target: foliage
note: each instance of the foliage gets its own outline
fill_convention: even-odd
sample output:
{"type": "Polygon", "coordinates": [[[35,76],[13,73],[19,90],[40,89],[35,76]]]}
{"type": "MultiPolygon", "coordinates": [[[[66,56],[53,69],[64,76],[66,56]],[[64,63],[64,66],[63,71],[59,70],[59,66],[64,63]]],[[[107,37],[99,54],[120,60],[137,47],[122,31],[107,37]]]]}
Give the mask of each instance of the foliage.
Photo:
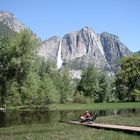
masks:
{"type": "Polygon", "coordinates": [[[81,80],[78,86],[78,90],[80,91],[84,91],[83,92],[85,96],[90,96],[95,98],[96,93],[95,95],[95,93],[99,91],[99,87],[98,83],[99,85],[98,80],[98,76],[97,71],[93,65],[91,65],[86,69],[84,70],[82,75],[81,80]]]}
{"type": "Polygon", "coordinates": [[[36,55],[36,51],[39,46],[39,42],[34,35],[30,32],[26,30],[25,31],[18,33],[13,36],[9,35],[1,37],[0,40],[0,77],[1,85],[0,83],[1,103],[2,105],[6,103],[6,104],[13,105],[40,105],[42,106],[51,103],[55,102],[59,102],[63,103],[66,101],[71,100],[74,88],[72,80],[69,75],[68,70],[64,69],[60,71],[56,70],[56,66],[54,62],[50,60],[45,61],[44,59],[36,55]]]}
{"type": "Polygon", "coordinates": [[[11,58],[13,57],[13,53],[14,47],[12,46],[12,42],[10,36],[4,36],[6,37],[1,37],[0,40],[0,79],[1,85],[0,83],[1,87],[1,104],[3,105],[5,102],[5,98],[7,90],[7,81],[12,77],[10,76],[14,73],[13,72],[10,68],[11,66],[10,67],[11,58]],[[9,73],[10,70],[12,73],[9,73]]]}
{"type": "Polygon", "coordinates": [[[78,91],[82,91],[85,96],[89,96],[90,97],[96,102],[100,102],[109,101],[111,96],[110,97],[111,91],[111,84],[110,80],[111,81],[107,75],[101,72],[97,71],[97,69],[92,65],[91,65],[86,69],[85,70],[82,75],[81,80],[77,88],[78,91]]]}
{"type": "Polygon", "coordinates": [[[19,87],[18,83],[14,80],[10,80],[7,84],[7,87],[9,87],[7,90],[8,95],[7,96],[7,104],[11,105],[15,105],[13,106],[17,105],[21,105],[22,104],[21,101],[21,96],[19,96],[19,87]]]}
{"type": "Polygon", "coordinates": [[[80,92],[76,92],[74,96],[73,97],[73,102],[76,103],[80,103],[84,104],[88,103],[92,103],[94,101],[89,97],[85,97],[82,91],[80,92]]]}
{"type": "Polygon", "coordinates": [[[120,100],[131,101],[135,101],[140,95],[140,56],[136,55],[132,55],[128,57],[124,57],[121,61],[121,67],[119,71],[116,76],[116,82],[115,80],[116,88],[116,95],[119,99],[120,100]]]}
{"type": "Polygon", "coordinates": [[[113,100],[111,89],[112,89],[112,85],[111,87],[112,82],[111,77],[107,76],[108,75],[104,73],[100,73],[99,78],[99,90],[100,88],[98,95],[98,102],[102,102],[107,101],[108,102],[112,100],[113,100]]]}
{"type": "Polygon", "coordinates": [[[54,76],[53,80],[56,87],[59,93],[59,97],[60,97],[59,99],[60,103],[63,103],[69,100],[69,101],[72,100],[71,98],[74,92],[74,84],[70,76],[67,68],[62,69],[64,70],[58,71],[58,73],[54,76]]]}
{"type": "Polygon", "coordinates": [[[50,78],[48,74],[47,73],[44,77],[42,83],[41,81],[40,93],[39,91],[40,98],[41,98],[43,102],[42,103],[46,104],[54,102],[57,102],[59,99],[58,91],[57,91],[55,86],[54,86],[53,82],[50,78]]]}
{"type": "Polygon", "coordinates": [[[1,104],[4,104],[5,102],[5,98],[7,95],[8,94],[7,91],[11,91],[7,89],[8,82],[11,80],[14,80],[16,84],[16,87],[21,97],[22,103],[24,103],[24,99],[25,95],[23,94],[22,89],[23,83],[27,76],[34,56],[36,47],[38,46],[36,38],[34,37],[33,36],[30,31],[25,30],[13,36],[9,35],[3,36],[0,38],[0,72],[1,90],[1,104]]]}

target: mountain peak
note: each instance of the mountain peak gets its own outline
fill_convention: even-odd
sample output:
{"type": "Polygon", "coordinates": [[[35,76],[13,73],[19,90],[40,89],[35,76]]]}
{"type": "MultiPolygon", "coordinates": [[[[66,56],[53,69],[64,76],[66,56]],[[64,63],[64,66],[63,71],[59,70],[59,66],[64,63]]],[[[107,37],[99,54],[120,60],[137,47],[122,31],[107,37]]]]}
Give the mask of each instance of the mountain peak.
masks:
{"type": "Polygon", "coordinates": [[[0,11],[0,22],[7,26],[8,27],[14,32],[19,32],[27,27],[17,19],[16,18],[13,13],[2,11],[0,11]]]}
{"type": "Polygon", "coordinates": [[[56,42],[61,40],[62,39],[58,36],[53,36],[43,41],[43,43],[50,41],[55,41],[56,42]]]}
{"type": "Polygon", "coordinates": [[[119,40],[119,37],[117,35],[111,34],[107,32],[103,32],[101,35],[102,37],[111,38],[115,40],[119,40]]]}
{"type": "Polygon", "coordinates": [[[81,29],[83,30],[92,30],[92,28],[88,26],[86,26],[81,29]]]}
{"type": "Polygon", "coordinates": [[[11,17],[15,18],[14,14],[6,11],[0,11],[0,17],[11,17]]]}
{"type": "Polygon", "coordinates": [[[84,27],[79,31],[86,32],[94,32],[95,34],[95,32],[91,27],[87,26],[85,27],[84,27]]]}

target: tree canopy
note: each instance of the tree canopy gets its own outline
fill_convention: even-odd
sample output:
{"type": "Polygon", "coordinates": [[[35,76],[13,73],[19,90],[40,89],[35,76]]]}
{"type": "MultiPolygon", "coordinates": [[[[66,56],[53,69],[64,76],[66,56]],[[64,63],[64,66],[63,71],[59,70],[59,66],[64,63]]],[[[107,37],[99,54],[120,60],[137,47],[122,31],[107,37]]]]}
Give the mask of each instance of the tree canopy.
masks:
{"type": "Polygon", "coordinates": [[[77,88],[78,91],[82,91],[84,95],[84,96],[88,96],[92,98],[95,102],[102,102],[111,100],[108,98],[112,96],[108,95],[112,93],[110,93],[111,91],[111,80],[109,80],[109,78],[106,74],[102,72],[97,70],[94,66],[95,65],[89,65],[87,69],[84,70],[82,75],[81,78],[80,82],[77,88]]]}
{"type": "Polygon", "coordinates": [[[8,89],[7,91],[8,82],[12,80],[13,80],[17,83],[19,92],[21,93],[21,88],[23,84],[24,79],[25,80],[31,65],[33,58],[35,54],[35,51],[38,46],[37,40],[32,34],[30,31],[25,30],[21,32],[14,35],[6,35],[1,37],[0,40],[0,72],[1,90],[1,103],[4,104],[5,102],[5,98],[7,94],[8,89]]]}
{"type": "Polygon", "coordinates": [[[140,96],[140,56],[138,55],[133,55],[126,57],[122,58],[121,63],[120,69],[117,74],[116,77],[116,94],[119,99],[119,100],[134,101],[140,96]]]}

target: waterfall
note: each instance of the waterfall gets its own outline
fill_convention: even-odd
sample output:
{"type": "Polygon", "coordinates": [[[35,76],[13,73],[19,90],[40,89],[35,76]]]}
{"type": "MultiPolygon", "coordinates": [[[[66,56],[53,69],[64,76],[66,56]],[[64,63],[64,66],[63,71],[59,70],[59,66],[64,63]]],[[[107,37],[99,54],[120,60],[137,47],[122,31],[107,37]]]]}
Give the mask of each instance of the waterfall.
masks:
{"type": "Polygon", "coordinates": [[[59,45],[59,46],[57,54],[57,69],[60,69],[62,65],[63,61],[61,55],[61,39],[59,45]]]}

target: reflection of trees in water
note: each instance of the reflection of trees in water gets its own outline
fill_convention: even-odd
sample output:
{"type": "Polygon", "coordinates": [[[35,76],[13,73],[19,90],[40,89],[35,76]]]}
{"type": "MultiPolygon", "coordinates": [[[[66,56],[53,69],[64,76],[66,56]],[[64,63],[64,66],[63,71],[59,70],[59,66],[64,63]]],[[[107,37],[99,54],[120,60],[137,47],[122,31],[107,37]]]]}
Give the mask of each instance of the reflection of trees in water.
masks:
{"type": "Polygon", "coordinates": [[[85,112],[83,111],[60,111],[60,120],[64,120],[62,121],[66,120],[64,121],[68,120],[66,121],[71,120],[79,120],[80,116],[85,112]]]}
{"type": "Polygon", "coordinates": [[[0,125],[1,127],[8,126],[16,125],[27,124],[42,123],[47,123],[57,119],[58,117],[59,119],[59,113],[50,111],[8,111],[4,113],[2,112],[0,115],[0,125]]]}
{"type": "MultiPolygon", "coordinates": [[[[27,124],[44,123],[52,123],[56,121],[63,120],[79,120],[81,113],[82,115],[85,111],[86,110],[70,111],[47,111],[43,110],[45,111],[14,111],[0,112],[0,127],[11,126],[16,125],[27,124]]],[[[140,115],[140,109],[125,109],[117,110],[119,109],[115,109],[113,110],[88,110],[92,113],[96,113],[99,118],[99,116],[116,115],[125,115],[123,116],[130,115],[140,115]]]]}
{"type": "Polygon", "coordinates": [[[0,127],[5,126],[6,118],[6,112],[4,112],[0,111],[0,127]]]}
{"type": "Polygon", "coordinates": [[[60,119],[60,114],[59,116],[60,113],[56,111],[55,112],[53,111],[31,111],[33,112],[26,111],[28,112],[23,112],[21,115],[22,120],[20,121],[26,124],[27,123],[33,124],[34,123],[47,123],[55,121],[53,120],[58,120],[59,117],[60,119]]]}
{"type": "Polygon", "coordinates": [[[98,110],[96,111],[98,115],[98,116],[102,116],[113,115],[129,115],[130,113],[133,114],[140,114],[140,109],[112,109],[108,110],[98,110]]]}

